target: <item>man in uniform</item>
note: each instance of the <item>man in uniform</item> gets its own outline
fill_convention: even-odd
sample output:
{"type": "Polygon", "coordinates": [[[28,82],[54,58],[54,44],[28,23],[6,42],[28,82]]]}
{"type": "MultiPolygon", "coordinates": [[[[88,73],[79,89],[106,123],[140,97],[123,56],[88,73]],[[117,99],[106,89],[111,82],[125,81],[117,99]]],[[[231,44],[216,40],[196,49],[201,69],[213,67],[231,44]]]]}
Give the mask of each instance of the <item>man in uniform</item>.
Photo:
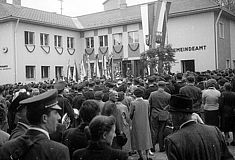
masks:
{"type": "Polygon", "coordinates": [[[222,134],[218,128],[214,126],[210,126],[198,123],[194,120],[192,120],[193,107],[192,105],[193,101],[190,97],[183,95],[172,95],[171,97],[169,110],[172,116],[172,120],[174,127],[180,128],[179,130],[165,138],[166,153],[169,160],[234,160],[233,156],[229,151],[226,145],[225,140],[222,134]]]}
{"type": "Polygon", "coordinates": [[[30,127],[26,133],[20,137],[12,140],[4,144],[0,149],[0,154],[1,160],[17,159],[32,160],[41,159],[41,160],[45,159],[56,160],[69,160],[69,151],[67,147],[62,144],[58,143],[54,141],[50,140],[49,133],[55,132],[60,116],[57,110],[61,110],[61,107],[57,105],[57,98],[58,94],[57,90],[52,89],[46,92],[31,98],[26,99],[20,102],[20,105],[25,105],[27,108],[26,116],[30,124],[30,127]]]}

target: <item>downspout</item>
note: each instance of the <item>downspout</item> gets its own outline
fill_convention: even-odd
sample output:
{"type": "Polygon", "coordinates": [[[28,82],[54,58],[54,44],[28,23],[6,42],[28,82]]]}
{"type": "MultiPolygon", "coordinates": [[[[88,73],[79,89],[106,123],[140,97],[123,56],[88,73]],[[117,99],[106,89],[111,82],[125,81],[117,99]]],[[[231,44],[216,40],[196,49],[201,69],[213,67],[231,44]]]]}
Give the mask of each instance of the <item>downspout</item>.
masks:
{"type": "Polygon", "coordinates": [[[223,10],[221,9],[216,20],[215,25],[215,60],[216,64],[215,62],[216,71],[218,68],[219,59],[218,56],[219,58],[218,45],[218,23],[221,16],[223,10]]]}
{"type": "Polygon", "coordinates": [[[14,76],[14,80],[16,84],[17,82],[17,46],[16,48],[17,44],[16,46],[17,40],[16,42],[17,35],[18,34],[16,34],[19,22],[19,18],[18,17],[15,28],[14,29],[14,71],[15,69],[14,76]]]}

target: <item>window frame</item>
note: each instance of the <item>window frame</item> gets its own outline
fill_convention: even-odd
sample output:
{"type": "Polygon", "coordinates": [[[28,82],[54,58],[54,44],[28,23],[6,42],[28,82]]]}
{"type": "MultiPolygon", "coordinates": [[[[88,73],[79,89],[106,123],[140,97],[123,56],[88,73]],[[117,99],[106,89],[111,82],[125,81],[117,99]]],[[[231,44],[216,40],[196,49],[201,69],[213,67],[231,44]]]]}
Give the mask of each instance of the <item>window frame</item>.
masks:
{"type": "Polygon", "coordinates": [[[40,45],[43,46],[49,46],[49,34],[45,33],[40,33],[40,45]]]}
{"type": "Polygon", "coordinates": [[[113,41],[113,45],[122,45],[123,41],[122,43],[122,33],[116,33],[112,35],[113,41]],[[120,41],[115,40],[117,39],[114,37],[118,36],[118,40],[120,41]],[[115,42],[117,41],[117,43],[115,42]]]}
{"type": "Polygon", "coordinates": [[[224,39],[225,32],[224,27],[224,23],[220,21],[219,24],[219,38],[224,39]]]}
{"type": "Polygon", "coordinates": [[[139,43],[139,32],[138,31],[130,31],[130,32],[128,32],[128,44],[139,43]],[[130,39],[133,41],[131,42],[130,39]],[[131,36],[132,36],[132,37],[131,36]],[[131,38],[130,38],[131,37],[131,38]],[[137,37],[137,38],[136,38],[137,37]],[[136,41],[137,40],[137,41],[136,41]]]}
{"type": "Polygon", "coordinates": [[[25,75],[26,79],[35,79],[36,77],[36,72],[35,74],[36,70],[36,66],[31,65],[27,65],[26,67],[25,65],[25,75]]]}
{"type": "Polygon", "coordinates": [[[74,37],[67,37],[67,48],[72,49],[74,49],[74,37]]]}
{"type": "Polygon", "coordinates": [[[103,36],[99,36],[99,46],[102,47],[107,47],[108,45],[108,35],[101,35],[103,36]],[[102,42],[101,40],[102,38],[102,42]]]}
{"type": "Polygon", "coordinates": [[[24,31],[24,35],[25,45],[35,45],[35,32],[29,31],[24,31]]]}
{"type": "Polygon", "coordinates": [[[58,35],[54,35],[54,46],[57,47],[61,47],[62,48],[63,47],[63,43],[62,36],[58,35]]]}
{"type": "Polygon", "coordinates": [[[50,66],[41,66],[41,78],[44,79],[48,79],[50,76],[50,66]],[[46,74],[44,69],[46,69],[47,67],[47,76],[45,76],[46,74]]]}
{"type": "Polygon", "coordinates": [[[85,38],[86,48],[94,48],[94,37],[87,37],[85,38]]]}

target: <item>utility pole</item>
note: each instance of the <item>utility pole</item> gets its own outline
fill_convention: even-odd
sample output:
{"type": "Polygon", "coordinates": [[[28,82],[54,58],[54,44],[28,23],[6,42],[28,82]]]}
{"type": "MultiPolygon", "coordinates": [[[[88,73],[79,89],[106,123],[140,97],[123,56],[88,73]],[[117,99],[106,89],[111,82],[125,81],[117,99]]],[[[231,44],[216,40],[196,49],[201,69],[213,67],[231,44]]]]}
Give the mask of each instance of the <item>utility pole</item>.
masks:
{"type": "Polygon", "coordinates": [[[62,8],[63,4],[63,0],[57,0],[60,1],[61,7],[60,6],[61,16],[62,14],[63,6],[62,8]]]}

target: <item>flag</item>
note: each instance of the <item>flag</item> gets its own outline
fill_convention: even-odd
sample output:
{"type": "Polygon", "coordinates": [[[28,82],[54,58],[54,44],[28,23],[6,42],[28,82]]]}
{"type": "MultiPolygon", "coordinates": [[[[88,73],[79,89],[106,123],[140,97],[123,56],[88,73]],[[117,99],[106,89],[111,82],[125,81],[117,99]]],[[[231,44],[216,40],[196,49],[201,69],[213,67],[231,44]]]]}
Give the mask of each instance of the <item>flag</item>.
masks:
{"type": "Polygon", "coordinates": [[[67,70],[67,81],[69,82],[71,78],[71,73],[70,64],[70,60],[68,61],[67,70]]]}
{"type": "Polygon", "coordinates": [[[73,81],[77,82],[78,80],[78,72],[76,62],[74,64],[73,75],[73,79],[72,77],[73,81]]]}
{"type": "Polygon", "coordinates": [[[102,73],[104,74],[101,74],[107,78],[107,61],[106,56],[104,53],[102,56],[102,73]]]}
{"type": "MultiPolygon", "coordinates": [[[[170,8],[171,2],[168,2],[159,0],[157,1],[152,3],[146,4],[141,5],[141,15],[143,28],[143,32],[144,36],[146,39],[145,41],[148,42],[149,40],[149,47],[152,48],[156,48],[156,43],[160,43],[158,44],[163,45],[165,44],[166,31],[167,27],[167,21],[170,8]]],[[[147,47],[147,44],[144,46],[147,47]]]]}
{"type": "Polygon", "coordinates": [[[96,54],[95,67],[95,71],[96,77],[100,78],[99,64],[99,60],[98,56],[100,55],[96,54]]]}
{"type": "Polygon", "coordinates": [[[86,72],[84,64],[84,60],[82,58],[80,66],[80,77],[81,81],[83,81],[85,76],[86,76],[86,72]]]}

